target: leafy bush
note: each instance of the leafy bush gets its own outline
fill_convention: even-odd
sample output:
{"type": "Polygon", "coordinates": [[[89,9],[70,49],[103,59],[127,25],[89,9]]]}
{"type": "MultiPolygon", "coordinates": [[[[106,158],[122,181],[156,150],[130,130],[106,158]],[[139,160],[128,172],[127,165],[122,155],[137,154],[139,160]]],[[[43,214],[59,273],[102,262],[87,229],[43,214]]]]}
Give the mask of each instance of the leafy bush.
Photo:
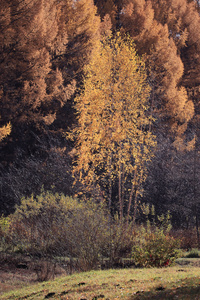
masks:
{"type": "Polygon", "coordinates": [[[170,265],[179,255],[178,246],[179,248],[179,242],[169,235],[165,235],[163,231],[158,229],[153,232],[150,232],[143,227],[139,240],[137,240],[137,244],[133,246],[133,257],[136,265],[143,267],[161,267],[170,265]]]}
{"type": "Polygon", "coordinates": [[[108,225],[109,221],[108,214],[103,203],[96,203],[93,199],[85,201],[80,201],[78,205],[74,209],[73,213],[68,219],[66,225],[67,237],[67,241],[69,248],[69,253],[73,256],[78,257],[80,266],[82,270],[85,270],[95,268],[99,266],[102,254],[102,249],[103,249],[108,237],[108,225]]]}
{"type": "Polygon", "coordinates": [[[63,237],[64,238],[63,226],[65,222],[66,218],[66,212],[69,208],[71,203],[73,203],[73,199],[69,197],[65,197],[64,195],[55,194],[55,195],[50,192],[41,191],[41,194],[35,197],[33,195],[28,198],[23,198],[21,201],[21,205],[17,206],[15,213],[11,216],[12,224],[10,233],[13,243],[18,251],[24,251],[28,252],[32,254],[39,254],[46,255],[50,252],[57,251],[61,252],[61,246],[63,251],[65,247],[62,242],[64,242],[63,237]]]}
{"type": "Polygon", "coordinates": [[[15,213],[11,217],[12,223],[9,234],[17,251],[26,252],[36,255],[43,256],[50,256],[54,255],[71,257],[78,259],[82,270],[90,269],[97,266],[101,255],[101,250],[107,239],[107,235],[108,215],[103,203],[97,203],[93,200],[85,200],[79,201],[78,199],[66,196],[62,194],[53,194],[48,191],[42,191],[40,195],[22,199],[21,205],[17,206],[15,213]]]}
{"type": "Polygon", "coordinates": [[[127,220],[120,220],[117,214],[114,218],[109,225],[106,242],[102,250],[102,252],[104,256],[109,258],[109,267],[123,266],[122,259],[123,258],[131,258],[131,256],[134,238],[132,227],[132,223],[127,224],[127,220]]]}
{"type": "Polygon", "coordinates": [[[9,230],[11,222],[10,217],[6,217],[2,216],[0,218],[0,249],[3,251],[8,251],[12,246],[12,244],[9,237],[9,230]]]}
{"type": "Polygon", "coordinates": [[[180,244],[180,240],[176,239],[169,235],[170,229],[171,229],[170,218],[169,214],[166,216],[158,216],[159,225],[156,225],[155,219],[151,225],[148,220],[146,226],[142,225],[136,228],[135,233],[135,243],[133,249],[132,255],[136,265],[142,267],[161,267],[168,266],[173,263],[175,259],[179,257],[180,253],[179,250],[180,244]]]}

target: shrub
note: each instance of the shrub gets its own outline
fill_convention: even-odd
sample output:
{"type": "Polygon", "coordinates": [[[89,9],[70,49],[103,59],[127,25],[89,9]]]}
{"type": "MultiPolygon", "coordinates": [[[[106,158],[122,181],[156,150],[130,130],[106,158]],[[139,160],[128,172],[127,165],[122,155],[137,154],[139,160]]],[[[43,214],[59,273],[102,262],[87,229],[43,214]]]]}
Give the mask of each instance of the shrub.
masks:
{"type": "Polygon", "coordinates": [[[17,206],[15,213],[12,216],[12,225],[10,230],[10,234],[12,241],[15,246],[17,251],[27,252],[30,254],[37,255],[41,257],[55,255],[72,257],[79,261],[82,270],[92,269],[98,265],[102,248],[106,241],[107,235],[108,215],[103,203],[97,203],[93,200],[79,200],[75,198],[69,197],[62,194],[53,194],[47,191],[42,191],[40,195],[22,199],[21,205],[17,206]]]}
{"type": "Polygon", "coordinates": [[[107,238],[106,242],[102,250],[104,252],[102,252],[104,256],[109,258],[109,267],[112,267],[123,266],[122,258],[131,258],[132,249],[133,245],[134,237],[132,227],[132,223],[130,222],[127,226],[127,222],[124,218],[124,220],[120,220],[116,214],[114,218],[114,219],[111,220],[111,224],[110,222],[108,228],[107,238]]]}
{"type": "Polygon", "coordinates": [[[181,240],[181,246],[180,244],[181,249],[183,249],[189,251],[191,249],[196,248],[198,247],[198,243],[196,231],[196,228],[191,228],[187,229],[183,229],[173,230],[171,232],[174,238],[177,238],[181,240]]]}
{"type": "Polygon", "coordinates": [[[11,223],[10,217],[6,217],[2,216],[0,218],[0,249],[5,252],[12,248],[12,244],[9,237],[9,231],[11,223]]]}
{"type": "Polygon", "coordinates": [[[152,225],[148,220],[146,226],[142,225],[136,228],[135,233],[135,243],[133,249],[132,255],[136,265],[142,267],[162,267],[167,266],[172,264],[177,257],[178,259],[179,255],[180,240],[176,239],[169,235],[169,232],[171,228],[169,215],[165,216],[167,217],[162,216],[158,217],[160,225],[156,225],[155,220],[152,225]]]}
{"type": "Polygon", "coordinates": [[[67,237],[67,242],[69,246],[69,252],[71,256],[76,256],[79,260],[79,264],[82,270],[86,270],[99,267],[102,254],[102,249],[103,249],[108,237],[108,225],[109,221],[108,214],[103,203],[96,203],[93,199],[80,201],[78,205],[74,209],[73,214],[68,218],[68,222],[66,223],[67,237]]]}
{"type": "Polygon", "coordinates": [[[63,252],[64,248],[65,248],[63,227],[66,219],[66,212],[72,204],[74,199],[57,194],[53,194],[49,192],[42,191],[40,195],[34,197],[33,195],[28,198],[23,198],[21,201],[21,205],[17,206],[15,212],[11,218],[12,225],[10,230],[10,234],[13,243],[18,251],[27,252],[33,254],[39,254],[43,256],[53,252],[63,252]]]}
{"type": "Polygon", "coordinates": [[[179,255],[178,248],[180,243],[172,237],[163,233],[163,231],[158,229],[154,232],[150,232],[145,229],[141,233],[139,238],[139,242],[137,239],[137,244],[133,248],[133,257],[136,265],[143,267],[161,267],[170,265],[179,255]]]}

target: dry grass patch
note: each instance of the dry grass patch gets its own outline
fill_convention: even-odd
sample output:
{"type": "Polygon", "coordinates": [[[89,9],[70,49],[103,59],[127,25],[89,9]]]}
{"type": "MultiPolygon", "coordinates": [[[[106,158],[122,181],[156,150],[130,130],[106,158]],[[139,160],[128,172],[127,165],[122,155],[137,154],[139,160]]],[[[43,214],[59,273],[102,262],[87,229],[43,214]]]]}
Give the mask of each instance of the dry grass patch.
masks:
{"type": "Polygon", "coordinates": [[[1,299],[63,299],[79,300],[114,299],[177,299],[176,296],[181,294],[182,299],[200,299],[195,297],[199,296],[200,288],[200,275],[198,267],[178,266],[173,267],[162,269],[124,269],[100,271],[94,271],[82,273],[60,278],[55,280],[30,286],[20,290],[16,290],[7,294],[2,294],[1,299]],[[182,298],[187,296],[189,298],[182,298]]]}

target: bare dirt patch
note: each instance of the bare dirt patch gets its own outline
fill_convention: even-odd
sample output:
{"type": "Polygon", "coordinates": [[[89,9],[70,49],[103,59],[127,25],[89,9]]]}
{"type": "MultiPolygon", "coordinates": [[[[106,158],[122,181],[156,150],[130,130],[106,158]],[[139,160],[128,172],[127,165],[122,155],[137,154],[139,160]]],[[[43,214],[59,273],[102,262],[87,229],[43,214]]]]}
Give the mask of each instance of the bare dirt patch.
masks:
{"type": "Polygon", "coordinates": [[[42,259],[35,259],[19,255],[20,256],[16,256],[1,254],[0,257],[0,295],[6,292],[24,287],[34,283],[52,279],[59,276],[68,274],[61,266],[56,263],[48,260],[42,259]]]}

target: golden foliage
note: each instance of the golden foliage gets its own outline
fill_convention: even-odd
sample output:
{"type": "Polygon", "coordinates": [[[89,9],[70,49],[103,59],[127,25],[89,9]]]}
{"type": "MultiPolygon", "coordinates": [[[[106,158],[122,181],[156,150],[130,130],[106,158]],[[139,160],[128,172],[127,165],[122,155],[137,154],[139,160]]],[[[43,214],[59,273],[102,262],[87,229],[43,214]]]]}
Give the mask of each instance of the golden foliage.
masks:
{"type": "Polygon", "coordinates": [[[9,135],[11,131],[11,125],[9,122],[8,124],[0,128],[0,141],[2,141],[5,137],[9,135]]]}
{"type": "Polygon", "coordinates": [[[132,40],[128,37],[122,38],[119,33],[115,37],[111,36],[99,44],[99,49],[92,57],[91,61],[85,69],[84,89],[75,100],[75,106],[78,113],[78,125],[74,132],[77,136],[76,146],[78,153],[74,173],[78,173],[82,181],[90,186],[94,184],[105,182],[107,177],[112,182],[117,179],[121,178],[121,171],[123,168],[124,177],[132,182],[133,173],[138,165],[139,175],[144,174],[145,163],[151,159],[152,154],[151,149],[155,146],[154,137],[148,129],[151,121],[151,117],[147,115],[148,105],[148,100],[150,89],[146,81],[145,65],[143,60],[137,56],[132,40]]]}

